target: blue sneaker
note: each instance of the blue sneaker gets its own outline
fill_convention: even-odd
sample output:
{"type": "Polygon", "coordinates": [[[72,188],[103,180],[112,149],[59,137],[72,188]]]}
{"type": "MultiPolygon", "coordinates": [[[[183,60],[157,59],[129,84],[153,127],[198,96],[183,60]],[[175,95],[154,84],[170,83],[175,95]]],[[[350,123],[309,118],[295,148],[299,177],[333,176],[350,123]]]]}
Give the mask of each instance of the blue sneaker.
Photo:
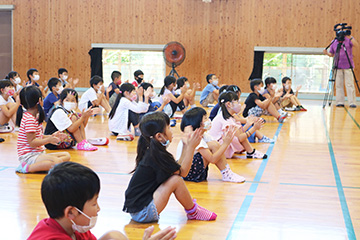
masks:
{"type": "Polygon", "coordinates": [[[176,125],[176,120],[175,119],[171,119],[170,122],[170,127],[175,127],[176,125]]]}
{"type": "Polygon", "coordinates": [[[16,172],[23,173],[28,173],[28,167],[29,165],[25,162],[21,163],[20,164],[16,169],[16,172]]]}
{"type": "Polygon", "coordinates": [[[275,141],[275,140],[270,138],[266,136],[263,136],[263,138],[258,140],[259,143],[274,143],[275,141]]]}

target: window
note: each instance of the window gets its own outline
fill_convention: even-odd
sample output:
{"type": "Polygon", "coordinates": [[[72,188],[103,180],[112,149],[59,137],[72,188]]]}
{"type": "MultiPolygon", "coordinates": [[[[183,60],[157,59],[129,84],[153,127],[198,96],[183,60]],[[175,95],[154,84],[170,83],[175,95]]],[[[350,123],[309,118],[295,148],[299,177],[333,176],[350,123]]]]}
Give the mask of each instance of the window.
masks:
{"type": "Polygon", "coordinates": [[[130,84],[134,81],[134,77],[133,73],[140,68],[144,73],[144,79],[147,83],[153,80],[153,84],[155,88],[161,88],[163,85],[163,80],[165,77],[166,65],[163,56],[162,47],[161,50],[139,50],[108,48],[104,48],[102,53],[103,69],[103,74],[105,85],[112,83],[111,76],[112,71],[117,70],[122,73],[122,82],[129,80],[130,84]]]}
{"type": "Polygon", "coordinates": [[[271,76],[277,80],[278,87],[281,87],[281,79],[286,76],[290,77],[292,80],[293,89],[299,85],[303,85],[299,92],[304,93],[325,93],[328,85],[330,73],[332,66],[332,60],[334,59],[322,54],[323,48],[304,48],[282,47],[263,47],[257,46],[253,49],[256,51],[264,51],[263,68],[263,81],[266,77],[271,76]]]}

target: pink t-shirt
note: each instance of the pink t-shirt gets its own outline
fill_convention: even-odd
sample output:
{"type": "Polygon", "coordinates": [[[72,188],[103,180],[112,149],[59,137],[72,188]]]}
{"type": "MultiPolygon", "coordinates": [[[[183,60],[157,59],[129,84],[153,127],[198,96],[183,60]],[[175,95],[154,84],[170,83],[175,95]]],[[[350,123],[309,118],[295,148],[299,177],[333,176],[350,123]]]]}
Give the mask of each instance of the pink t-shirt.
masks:
{"type": "Polygon", "coordinates": [[[28,133],[35,132],[36,136],[36,138],[42,139],[43,137],[43,132],[42,125],[38,123],[38,122],[34,116],[28,112],[24,112],[23,115],[20,126],[18,136],[17,145],[17,149],[18,155],[19,157],[31,152],[41,152],[45,150],[45,146],[41,146],[34,148],[32,148],[29,144],[27,140],[26,133],[28,133]]]}
{"type": "Polygon", "coordinates": [[[216,115],[211,124],[211,127],[209,131],[208,129],[208,132],[214,139],[218,141],[222,138],[224,131],[225,130],[227,126],[234,125],[238,125],[233,117],[228,118],[230,119],[225,120],[222,113],[220,111],[220,113],[216,115]]]}

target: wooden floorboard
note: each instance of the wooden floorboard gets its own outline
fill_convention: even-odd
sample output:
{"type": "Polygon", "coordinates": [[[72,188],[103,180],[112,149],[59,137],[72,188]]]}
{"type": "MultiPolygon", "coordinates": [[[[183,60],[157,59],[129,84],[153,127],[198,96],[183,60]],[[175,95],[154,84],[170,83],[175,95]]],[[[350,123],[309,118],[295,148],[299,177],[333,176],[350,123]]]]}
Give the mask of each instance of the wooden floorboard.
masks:
{"type": "MultiPolygon", "coordinates": [[[[208,181],[200,183],[187,183],[189,190],[199,204],[217,213],[219,218],[214,222],[187,221],[184,210],[173,196],[155,226],[156,230],[172,225],[178,229],[178,239],[355,239],[360,235],[360,109],[328,107],[323,111],[321,101],[303,101],[309,112],[295,112],[282,124],[277,123],[272,117],[265,116],[267,122],[262,131],[269,137],[277,136],[275,144],[256,143],[252,145],[257,149],[270,154],[270,158],[266,161],[245,159],[245,155],[239,155],[228,161],[233,171],[246,177],[247,182],[243,184],[223,183],[219,172],[214,165],[210,167],[208,181]]],[[[130,221],[130,216],[122,211],[124,200],[124,193],[130,178],[129,172],[133,169],[136,147],[136,142],[118,142],[112,135],[108,146],[102,147],[96,152],[86,152],[69,150],[73,161],[78,162],[90,167],[97,172],[101,180],[101,189],[99,201],[101,209],[96,227],[91,231],[98,237],[107,230],[116,229],[124,233],[131,239],[141,239],[143,230],[151,224],[138,224],[130,221]]],[[[0,144],[0,223],[1,227],[0,239],[26,239],[39,220],[48,216],[40,198],[40,185],[45,174],[16,174],[15,169],[18,164],[16,149],[17,133],[1,134],[6,142],[0,144]]],[[[87,129],[88,137],[110,136],[106,117],[100,115],[90,119],[87,129]]],[[[173,142],[168,150],[175,154],[177,144],[181,135],[178,124],[173,130],[174,134],[173,142]]]]}

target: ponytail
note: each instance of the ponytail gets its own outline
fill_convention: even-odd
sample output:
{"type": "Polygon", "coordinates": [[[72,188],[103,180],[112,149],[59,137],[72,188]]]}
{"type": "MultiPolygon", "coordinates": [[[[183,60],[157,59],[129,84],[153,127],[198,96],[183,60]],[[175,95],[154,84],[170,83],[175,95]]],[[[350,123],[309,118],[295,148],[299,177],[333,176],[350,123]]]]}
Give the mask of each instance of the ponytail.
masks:
{"type": "Polygon", "coordinates": [[[232,102],[233,100],[237,100],[239,99],[236,93],[232,91],[225,91],[227,92],[223,92],[219,97],[218,101],[220,105],[221,110],[223,115],[223,118],[226,120],[233,116],[228,112],[228,111],[226,107],[226,103],[228,102],[232,102]]]}
{"type": "Polygon", "coordinates": [[[174,83],[176,83],[176,78],[172,76],[166,76],[164,80],[164,85],[161,89],[160,94],[159,92],[159,96],[163,95],[163,94],[165,90],[165,88],[166,88],[170,85],[174,83]]]}
{"type": "Polygon", "coordinates": [[[137,150],[136,164],[135,169],[131,172],[134,172],[139,165],[142,160],[148,157],[158,165],[164,172],[172,173],[180,169],[181,166],[176,162],[172,154],[167,151],[165,146],[155,139],[155,135],[158,133],[165,133],[165,128],[169,125],[170,119],[166,114],[162,112],[152,112],[154,113],[149,113],[144,116],[141,121],[139,127],[141,131],[141,135],[138,141],[137,150]]]}
{"type": "Polygon", "coordinates": [[[21,121],[23,114],[23,109],[22,105],[20,105],[17,111],[16,118],[16,126],[20,127],[21,121]]]}

